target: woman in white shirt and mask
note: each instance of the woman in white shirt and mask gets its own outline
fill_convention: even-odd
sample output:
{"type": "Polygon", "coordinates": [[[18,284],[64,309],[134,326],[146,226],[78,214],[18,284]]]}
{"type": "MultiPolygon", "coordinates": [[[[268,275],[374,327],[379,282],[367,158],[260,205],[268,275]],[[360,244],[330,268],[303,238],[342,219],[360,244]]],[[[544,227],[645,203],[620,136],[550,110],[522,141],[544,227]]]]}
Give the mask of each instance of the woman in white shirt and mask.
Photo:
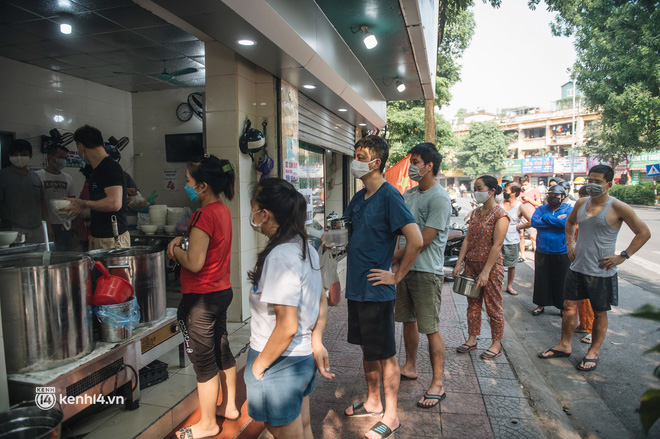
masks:
{"type": "Polygon", "coordinates": [[[269,238],[268,244],[258,255],[254,269],[247,274],[254,287],[250,296],[251,324],[250,348],[245,369],[245,380],[247,391],[248,414],[254,419],[264,423],[274,438],[312,438],[309,409],[309,396],[314,388],[316,367],[325,378],[333,378],[329,371],[328,354],[321,341],[327,313],[326,297],[323,291],[318,254],[308,242],[305,226],[306,204],[304,197],[289,183],[281,179],[271,178],[259,181],[252,194],[250,222],[253,229],[269,238]]]}

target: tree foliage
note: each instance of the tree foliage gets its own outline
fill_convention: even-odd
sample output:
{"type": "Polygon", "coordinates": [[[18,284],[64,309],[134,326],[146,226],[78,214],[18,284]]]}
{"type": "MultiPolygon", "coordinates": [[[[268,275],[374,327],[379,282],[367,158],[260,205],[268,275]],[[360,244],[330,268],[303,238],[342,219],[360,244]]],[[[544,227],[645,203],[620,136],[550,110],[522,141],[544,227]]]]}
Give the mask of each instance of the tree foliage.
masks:
{"type": "Polygon", "coordinates": [[[613,128],[603,126],[602,122],[599,120],[590,124],[584,136],[584,143],[579,148],[580,152],[586,156],[596,157],[604,161],[616,164],[620,163],[629,153],[628,149],[621,145],[614,143],[610,140],[613,136],[609,134],[613,128]]]}
{"type": "Polygon", "coordinates": [[[474,122],[469,125],[469,134],[461,139],[461,144],[456,154],[457,158],[457,168],[461,169],[464,174],[474,176],[491,172],[498,172],[504,169],[504,160],[506,157],[508,142],[507,138],[503,133],[496,121],[487,121],[483,122],[474,122]]]}
{"type": "MultiPolygon", "coordinates": [[[[413,106],[406,108],[406,105],[397,105],[399,102],[388,104],[388,136],[390,143],[390,153],[388,162],[394,164],[407,156],[409,150],[417,144],[425,141],[425,129],[424,120],[425,110],[423,106],[413,106]]],[[[455,139],[449,123],[443,119],[440,115],[436,114],[436,145],[449,145],[455,143],[455,139]]],[[[442,146],[438,148],[444,157],[445,152],[442,146]]]]}
{"type": "MultiPolygon", "coordinates": [[[[599,141],[608,144],[610,149],[623,147],[628,154],[638,153],[657,149],[660,141],[660,12],[657,0],[544,0],[550,10],[559,13],[552,27],[556,35],[574,36],[577,57],[573,73],[589,107],[602,111],[602,130],[599,134],[599,141]]],[[[529,4],[533,7],[541,0],[530,0],[529,4]]]]}

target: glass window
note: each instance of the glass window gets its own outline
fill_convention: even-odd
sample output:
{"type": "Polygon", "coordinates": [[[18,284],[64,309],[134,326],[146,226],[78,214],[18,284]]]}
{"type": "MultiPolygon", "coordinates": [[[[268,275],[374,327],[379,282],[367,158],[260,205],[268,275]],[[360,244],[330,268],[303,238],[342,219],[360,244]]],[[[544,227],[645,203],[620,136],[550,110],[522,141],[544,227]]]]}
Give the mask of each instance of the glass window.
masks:
{"type": "Polygon", "coordinates": [[[308,218],[307,230],[310,242],[315,248],[319,248],[324,230],[325,220],[325,191],[324,150],[321,148],[301,142],[298,153],[299,171],[299,187],[301,191],[306,189],[311,191],[312,209],[311,220],[308,218]]]}

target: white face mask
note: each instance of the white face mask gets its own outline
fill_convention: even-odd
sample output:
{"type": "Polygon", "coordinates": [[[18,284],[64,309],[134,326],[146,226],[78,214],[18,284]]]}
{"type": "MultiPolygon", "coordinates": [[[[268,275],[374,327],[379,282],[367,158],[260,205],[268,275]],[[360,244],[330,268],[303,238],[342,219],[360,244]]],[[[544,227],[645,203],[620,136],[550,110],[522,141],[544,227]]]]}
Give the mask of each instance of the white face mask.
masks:
{"type": "Polygon", "coordinates": [[[66,165],[66,159],[64,158],[55,158],[53,162],[51,162],[51,163],[55,169],[60,170],[62,170],[66,165]]]}
{"type": "Polygon", "coordinates": [[[475,199],[478,203],[482,204],[486,202],[487,200],[491,198],[491,196],[488,191],[480,192],[475,190],[474,195],[475,199]]]}
{"type": "Polygon", "coordinates": [[[255,224],[254,221],[254,214],[260,212],[264,209],[255,212],[251,211],[250,213],[250,217],[249,218],[250,224],[254,231],[258,232],[263,234],[262,227],[262,225],[266,222],[264,221],[263,221],[259,224],[255,224]]]}
{"type": "Polygon", "coordinates": [[[10,156],[9,159],[11,163],[15,166],[19,168],[26,168],[30,160],[30,156],[10,156]]]}
{"type": "Polygon", "coordinates": [[[351,174],[356,178],[360,179],[369,173],[373,171],[369,168],[369,164],[373,163],[376,159],[369,162],[362,162],[356,159],[351,162],[350,170],[351,174]]]}

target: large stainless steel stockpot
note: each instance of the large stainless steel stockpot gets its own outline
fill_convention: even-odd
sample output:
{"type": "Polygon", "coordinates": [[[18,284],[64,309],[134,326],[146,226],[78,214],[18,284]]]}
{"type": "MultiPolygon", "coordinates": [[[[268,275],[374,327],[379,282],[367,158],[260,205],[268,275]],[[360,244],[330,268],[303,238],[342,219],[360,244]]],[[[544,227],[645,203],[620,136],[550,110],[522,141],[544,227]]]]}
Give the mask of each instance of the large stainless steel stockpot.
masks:
{"type": "Polygon", "coordinates": [[[166,283],[165,252],[156,248],[147,246],[136,246],[127,248],[94,250],[87,253],[94,261],[98,260],[102,262],[111,274],[124,277],[133,285],[140,309],[141,315],[141,322],[149,322],[158,320],[166,314],[166,283]]]}
{"type": "Polygon", "coordinates": [[[0,257],[0,302],[7,369],[9,373],[45,370],[65,364],[85,355],[94,349],[91,302],[92,288],[90,273],[91,258],[75,253],[52,253],[49,265],[44,265],[43,253],[32,253],[0,257]]]}

